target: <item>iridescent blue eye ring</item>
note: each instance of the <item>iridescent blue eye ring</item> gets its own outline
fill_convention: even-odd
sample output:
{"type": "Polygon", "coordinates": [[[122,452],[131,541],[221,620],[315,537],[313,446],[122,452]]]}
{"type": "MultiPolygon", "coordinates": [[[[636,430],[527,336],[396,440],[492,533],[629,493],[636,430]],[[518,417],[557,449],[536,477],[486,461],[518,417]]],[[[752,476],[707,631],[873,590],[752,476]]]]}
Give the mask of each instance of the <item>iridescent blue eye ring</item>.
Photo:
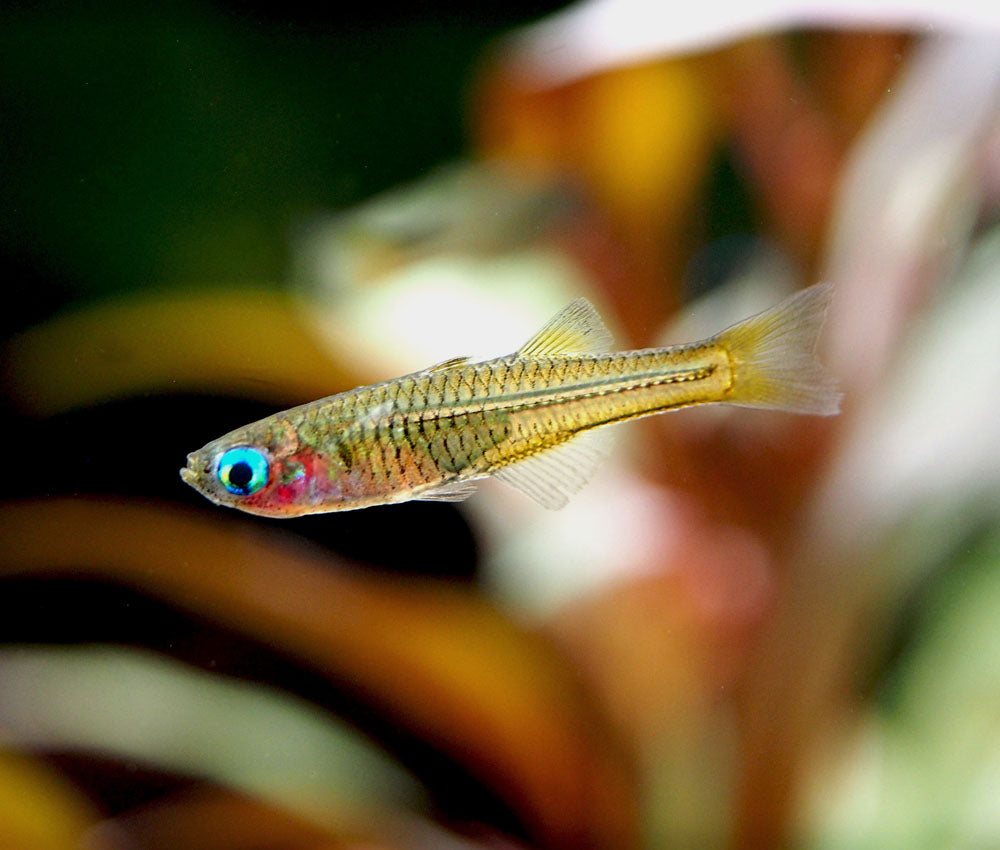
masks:
{"type": "Polygon", "coordinates": [[[249,447],[238,447],[225,451],[219,459],[217,473],[218,479],[229,492],[238,495],[251,495],[257,492],[267,483],[269,472],[267,457],[259,450],[249,447]]]}

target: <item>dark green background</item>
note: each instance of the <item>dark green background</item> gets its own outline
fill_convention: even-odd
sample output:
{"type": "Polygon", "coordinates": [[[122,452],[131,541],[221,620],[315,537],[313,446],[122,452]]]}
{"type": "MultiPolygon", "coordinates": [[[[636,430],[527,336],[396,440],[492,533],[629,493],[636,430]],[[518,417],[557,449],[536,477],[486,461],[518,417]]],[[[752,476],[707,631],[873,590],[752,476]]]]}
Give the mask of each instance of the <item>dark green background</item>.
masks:
{"type": "Polygon", "coordinates": [[[298,221],[318,210],[340,209],[459,155],[466,147],[467,100],[480,61],[496,37],[551,10],[557,4],[519,1],[484,10],[475,3],[409,4],[405,10],[374,4],[345,11],[302,4],[85,4],[8,6],[0,18],[0,172],[4,192],[0,215],[0,261],[15,299],[0,328],[8,332],[41,319],[68,302],[144,287],[279,280],[286,273],[289,236],[298,221]]]}

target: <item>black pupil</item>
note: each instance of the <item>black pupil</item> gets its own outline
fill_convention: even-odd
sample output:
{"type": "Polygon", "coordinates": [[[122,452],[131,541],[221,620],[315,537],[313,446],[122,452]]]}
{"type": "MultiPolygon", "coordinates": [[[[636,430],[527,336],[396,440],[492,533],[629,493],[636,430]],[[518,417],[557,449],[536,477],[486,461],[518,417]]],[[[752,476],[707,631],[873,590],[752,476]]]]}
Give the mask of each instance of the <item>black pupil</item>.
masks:
{"type": "Polygon", "coordinates": [[[231,485],[241,490],[246,490],[253,477],[253,471],[248,463],[241,461],[234,464],[229,471],[229,480],[231,485]]]}

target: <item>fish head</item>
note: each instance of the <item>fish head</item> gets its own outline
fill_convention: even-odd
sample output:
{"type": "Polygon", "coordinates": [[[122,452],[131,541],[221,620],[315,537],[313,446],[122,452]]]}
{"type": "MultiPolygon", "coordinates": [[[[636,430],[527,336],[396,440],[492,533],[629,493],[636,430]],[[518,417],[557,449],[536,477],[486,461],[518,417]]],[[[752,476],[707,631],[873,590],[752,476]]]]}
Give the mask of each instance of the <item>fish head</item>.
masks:
{"type": "Polygon", "coordinates": [[[255,514],[273,517],[287,517],[322,511],[335,510],[345,500],[335,474],[324,455],[301,443],[294,427],[288,422],[263,420],[224,435],[187,456],[187,465],[180,470],[181,479],[214,503],[255,514]]]}

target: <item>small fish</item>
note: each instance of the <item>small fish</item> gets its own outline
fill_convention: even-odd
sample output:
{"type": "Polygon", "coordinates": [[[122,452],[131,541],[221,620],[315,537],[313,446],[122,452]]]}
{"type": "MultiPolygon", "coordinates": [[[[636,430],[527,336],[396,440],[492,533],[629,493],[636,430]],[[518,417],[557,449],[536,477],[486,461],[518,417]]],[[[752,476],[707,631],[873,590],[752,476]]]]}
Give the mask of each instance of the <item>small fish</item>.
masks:
{"type": "Polygon", "coordinates": [[[414,500],[460,501],[474,493],[479,479],[491,476],[519,489],[546,508],[559,509],[585,484],[602,456],[587,436],[601,426],[697,404],[721,403],[823,415],[837,414],[841,396],[812,353],[833,291],[825,283],[801,291],[780,304],[701,342],[610,354],[611,337],[592,305],[583,298],[570,303],[514,354],[480,362],[458,357],[413,374],[303,404],[233,431],[189,455],[180,477],[215,503],[266,516],[287,517],[414,500]]]}

